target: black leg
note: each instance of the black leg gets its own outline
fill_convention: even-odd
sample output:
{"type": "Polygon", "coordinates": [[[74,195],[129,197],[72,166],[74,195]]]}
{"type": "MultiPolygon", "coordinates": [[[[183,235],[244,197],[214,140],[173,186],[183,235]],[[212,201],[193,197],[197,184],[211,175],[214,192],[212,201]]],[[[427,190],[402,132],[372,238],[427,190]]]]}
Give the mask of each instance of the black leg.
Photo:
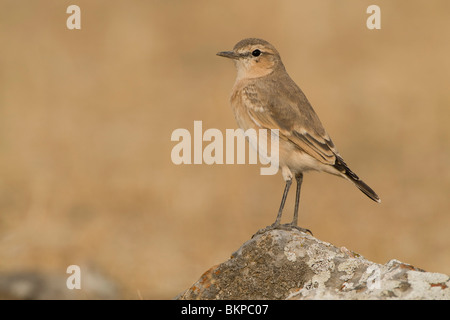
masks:
{"type": "Polygon", "coordinates": [[[299,203],[301,187],[303,179],[303,175],[302,173],[298,173],[295,177],[297,182],[296,195],[295,203],[294,214],[293,220],[291,224],[294,226],[297,226],[298,220],[298,215],[299,203]]]}
{"type": "Polygon", "coordinates": [[[276,227],[276,226],[280,225],[280,224],[282,213],[285,203],[289,190],[290,187],[292,183],[292,180],[287,180],[286,183],[282,198],[282,199],[278,213],[276,220],[272,226],[276,227]]]}
{"type": "Polygon", "coordinates": [[[303,173],[299,173],[295,176],[297,183],[296,196],[293,221],[289,223],[281,225],[280,223],[281,221],[282,213],[289,190],[292,183],[292,179],[287,181],[285,187],[282,199],[276,220],[273,224],[265,228],[259,230],[253,237],[271,230],[277,229],[288,230],[296,229],[300,231],[306,233],[310,233],[312,236],[312,232],[308,229],[302,228],[297,226],[298,218],[299,202],[301,187],[303,179],[303,173]]]}

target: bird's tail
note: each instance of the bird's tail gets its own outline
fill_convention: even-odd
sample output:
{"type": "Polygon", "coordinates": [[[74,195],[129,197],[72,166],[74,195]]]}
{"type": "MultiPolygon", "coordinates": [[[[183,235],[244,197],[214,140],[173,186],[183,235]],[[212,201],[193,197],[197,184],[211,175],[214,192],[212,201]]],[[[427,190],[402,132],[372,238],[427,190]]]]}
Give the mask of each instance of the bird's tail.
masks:
{"type": "Polygon", "coordinates": [[[335,168],[343,174],[343,176],[355,184],[358,189],[360,190],[367,196],[374,201],[381,203],[381,200],[374,190],[372,189],[364,182],[353,172],[350,169],[340,156],[336,156],[336,162],[334,166],[335,168]]]}
{"type": "Polygon", "coordinates": [[[381,203],[381,199],[379,197],[374,191],[374,190],[370,188],[367,184],[360,179],[357,180],[350,178],[358,188],[360,190],[366,195],[373,200],[379,203],[381,203]]]}

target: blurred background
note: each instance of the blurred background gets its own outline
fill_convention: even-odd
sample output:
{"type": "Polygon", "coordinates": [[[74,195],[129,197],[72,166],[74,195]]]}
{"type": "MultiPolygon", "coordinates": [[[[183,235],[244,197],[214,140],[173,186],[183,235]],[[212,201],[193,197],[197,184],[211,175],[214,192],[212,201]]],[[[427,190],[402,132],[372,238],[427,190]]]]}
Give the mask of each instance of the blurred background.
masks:
{"type": "MultiPolygon", "coordinates": [[[[42,292],[50,288],[49,297],[67,298],[66,268],[73,264],[81,266],[83,289],[71,295],[76,298],[170,299],[191,286],[206,269],[225,260],[258,230],[274,222],[284,186],[282,175],[260,176],[260,165],[173,165],[171,133],[180,127],[193,131],[194,120],[203,120],[203,129],[216,128],[223,130],[237,127],[228,101],[236,74],[232,63],[215,55],[247,37],[261,37],[276,46],[292,79],[303,89],[348,165],[382,197],[381,205],[372,202],[347,181],[326,174],[312,173],[305,176],[301,198],[299,224],[312,230],[317,238],[352,250],[373,261],[383,264],[394,258],[429,271],[450,274],[450,58],[450,1],[438,0],[423,2],[399,1],[324,0],[316,1],[122,1],[0,0],[0,288],[0,297],[46,297],[42,292]],[[66,8],[73,3],[81,7],[81,30],[66,29],[66,8]],[[367,7],[373,3],[381,7],[381,30],[366,29],[367,7]],[[14,285],[13,279],[33,279],[32,284],[14,285]]],[[[285,223],[292,218],[294,196],[291,192],[285,211],[285,223]]]]}

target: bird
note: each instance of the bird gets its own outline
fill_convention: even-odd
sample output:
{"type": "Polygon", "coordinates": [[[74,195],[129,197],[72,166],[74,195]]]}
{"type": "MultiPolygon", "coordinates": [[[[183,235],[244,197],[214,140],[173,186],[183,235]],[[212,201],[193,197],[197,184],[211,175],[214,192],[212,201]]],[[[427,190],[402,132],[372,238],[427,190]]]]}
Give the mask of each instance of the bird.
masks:
{"type": "Polygon", "coordinates": [[[238,125],[242,130],[255,129],[278,130],[279,142],[279,166],[285,185],[280,205],[275,222],[267,228],[294,228],[313,234],[310,230],[298,226],[298,215],[300,194],[304,173],[310,171],[324,172],[341,177],[351,182],[368,197],[374,201],[380,203],[380,197],[352,171],[343,159],[304,93],[288,74],[277,49],[267,41],[257,38],[247,38],[238,42],[231,51],[221,51],[216,54],[234,61],[237,71],[237,76],[231,94],[230,101],[233,112],[238,125]],[[282,214],[293,178],[297,183],[293,221],[286,224],[281,224],[282,214]]]}

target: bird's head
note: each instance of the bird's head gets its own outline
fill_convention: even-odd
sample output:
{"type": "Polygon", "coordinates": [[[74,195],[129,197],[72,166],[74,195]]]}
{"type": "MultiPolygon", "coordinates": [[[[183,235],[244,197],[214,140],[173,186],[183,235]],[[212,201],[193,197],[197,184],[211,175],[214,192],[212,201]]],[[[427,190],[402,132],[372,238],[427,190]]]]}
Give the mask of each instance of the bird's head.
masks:
{"type": "Polygon", "coordinates": [[[232,51],[228,51],[218,52],[217,55],[228,58],[233,59],[235,63],[238,73],[238,79],[245,79],[262,77],[271,73],[278,68],[284,68],[279,54],[275,47],[265,40],[254,38],[248,38],[243,40],[242,40],[235,45],[232,51]]]}

